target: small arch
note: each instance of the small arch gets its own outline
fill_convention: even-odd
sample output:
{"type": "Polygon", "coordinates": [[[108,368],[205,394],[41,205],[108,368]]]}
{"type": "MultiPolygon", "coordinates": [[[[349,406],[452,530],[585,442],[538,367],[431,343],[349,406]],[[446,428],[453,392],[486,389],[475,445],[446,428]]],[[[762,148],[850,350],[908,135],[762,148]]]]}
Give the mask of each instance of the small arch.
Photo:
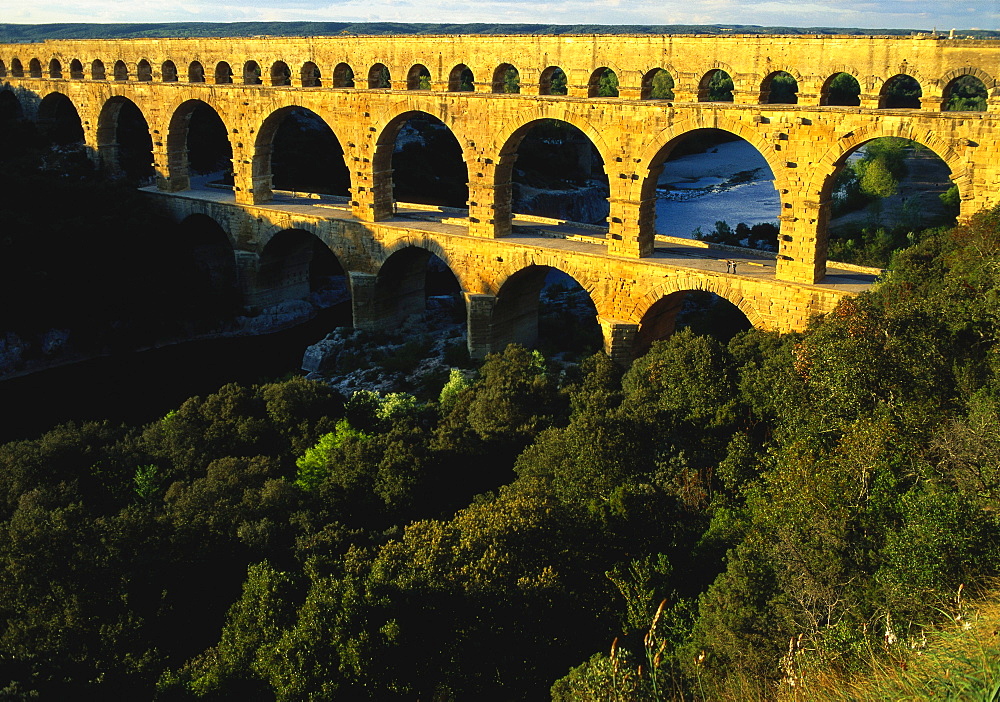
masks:
{"type": "Polygon", "coordinates": [[[42,78],[42,70],[40,61],[36,58],[32,58],[29,63],[29,76],[32,78],[42,78]]]}
{"type": "Polygon", "coordinates": [[[129,80],[129,73],[128,68],[125,62],[121,60],[117,60],[114,65],[114,80],[117,82],[124,82],[129,80]]]}
{"type": "Polygon", "coordinates": [[[198,61],[194,61],[189,64],[188,75],[188,83],[205,83],[205,75],[204,66],[198,61]]]}
{"type": "Polygon", "coordinates": [[[885,82],[880,93],[879,104],[879,109],[919,109],[921,105],[922,90],[917,80],[912,76],[905,74],[897,74],[885,82]]]}
{"type": "Polygon", "coordinates": [[[368,72],[368,89],[387,89],[391,88],[391,77],[389,69],[383,63],[375,63],[368,72]]]}
{"type": "Polygon", "coordinates": [[[243,67],[243,84],[248,85],[261,85],[262,83],[260,65],[255,61],[251,60],[246,62],[243,67]]]}
{"type": "Polygon", "coordinates": [[[641,99],[648,100],[670,100],[674,99],[674,82],[673,78],[669,72],[662,68],[654,68],[646,73],[642,78],[641,89],[641,99]]]}
{"type": "Polygon", "coordinates": [[[287,64],[282,61],[276,61],[272,66],[270,72],[270,85],[282,87],[291,85],[291,73],[287,64]]]}
{"type": "Polygon", "coordinates": [[[597,69],[592,73],[588,82],[588,97],[619,97],[618,82],[618,78],[616,72],[607,67],[602,67],[597,69]]]}
{"type": "Polygon", "coordinates": [[[466,64],[459,64],[453,68],[449,76],[449,92],[461,92],[474,91],[475,89],[473,72],[466,64]]]}
{"type": "Polygon", "coordinates": [[[698,101],[703,102],[734,102],[733,90],[734,86],[731,76],[727,71],[717,68],[709,71],[703,76],[699,84],[698,101]]]}
{"type": "Polygon", "coordinates": [[[79,59],[73,59],[70,64],[70,78],[72,79],[79,80],[84,78],[84,71],[82,63],[79,59]]]}
{"type": "Polygon", "coordinates": [[[61,64],[59,60],[55,58],[50,60],[49,65],[48,73],[50,78],[60,79],[63,77],[61,64]]]}
{"type": "Polygon", "coordinates": [[[104,63],[98,59],[92,62],[91,67],[91,76],[93,80],[99,80],[101,81],[106,80],[106,71],[104,63]]]}
{"type": "Polygon", "coordinates": [[[178,82],[178,72],[175,63],[170,60],[166,60],[161,66],[161,78],[162,82],[178,82]]]}
{"type": "Polygon", "coordinates": [[[427,67],[422,64],[415,64],[409,71],[407,75],[407,90],[431,90],[431,76],[427,67]]]}
{"type": "Polygon", "coordinates": [[[355,82],[353,69],[346,63],[342,62],[336,65],[333,74],[333,87],[338,88],[355,88],[355,82]]]}
{"type": "Polygon", "coordinates": [[[215,66],[214,79],[215,84],[233,84],[233,72],[231,66],[228,62],[222,61],[215,66]]]}
{"type": "Polygon", "coordinates": [[[496,68],[493,75],[492,88],[492,93],[503,94],[520,94],[520,78],[518,69],[511,64],[507,63],[503,63],[496,68]]]}
{"type": "Polygon", "coordinates": [[[7,77],[7,68],[5,63],[1,58],[0,61],[0,78],[5,77],[7,77]]]}
{"type": "Polygon", "coordinates": [[[52,143],[60,145],[82,144],[84,140],[84,131],[79,113],[72,101],[64,94],[57,92],[49,93],[39,104],[37,120],[40,130],[52,143]]]}
{"type": "Polygon", "coordinates": [[[321,87],[322,85],[320,69],[314,62],[310,61],[303,64],[300,73],[301,87],[321,87]]]}
{"type": "Polygon", "coordinates": [[[942,108],[946,111],[986,111],[987,107],[988,92],[984,81],[975,75],[964,74],[948,82],[943,92],[943,101],[942,108]]]}
{"type": "Polygon", "coordinates": [[[832,75],[825,81],[821,91],[821,105],[836,106],[860,106],[861,87],[856,77],[850,73],[843,71],[832,75]]]}
{"type": "Polygon", "coordinates": [[[13,58],[11,61],[11,67],[10,69],[12,77],[23,77],[24,73],[23,68],[21,61],[17,58],[13,58]]]}
{"type": "Polygon", "coordinates": [[[765,77],[760,86],[760,102],[764,104],[797,104],[798,82],[791,74],[785,71],[776,71],[765,77]]]}
{"type": "Polygon", "coordinates": [[[145,59],[143,59],[138,62],[136,69],[136,76],[138,81],[143,82],[151,82],[153,77],[152,74],[152,67],[149,61],[145,59]]]}
{"type": "Polygon", "coordinates": [[[564,71],[558,66],[550,66],[545,69],[540,76],[539,81],[539,95],[558,95],[563,96],[567,95],[567,77],[564,71]]]}

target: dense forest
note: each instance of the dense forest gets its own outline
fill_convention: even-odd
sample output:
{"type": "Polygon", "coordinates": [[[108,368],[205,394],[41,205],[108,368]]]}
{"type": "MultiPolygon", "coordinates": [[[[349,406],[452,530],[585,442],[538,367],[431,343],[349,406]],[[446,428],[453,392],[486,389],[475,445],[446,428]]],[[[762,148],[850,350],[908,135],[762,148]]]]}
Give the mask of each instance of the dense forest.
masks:
{"type": "MultiPolygon", "coordinates": [[[[534,34],[547,35],[570,34],[704,34],[879,35],[910,35],[918,30],[894,29],[768,27],[753,25],[603,25],[589,24],[564,25],[556,24],[475,23],[461,24],[380,22],[303,22],[241,22],[227,23],[193,22],[115,24],[103,23],[0,24],[0,42],[11,43],[43,41],[47,39],[99,39],[279,36],[391,35],[504,34],[534,34]]],[[[1000,32],[987,30],[963,30],[961,35],[981,39],[999,37],[1000,32]]]]}
{"type": "MultiPolygon", "coordinates": [[[[1000,558],[1000,304],[1000,210],[982,213],[964,226],[914,235],[878,284],[795,335],[748,330],[727,340],[685,329],[660,342],[624,370],[599,353],[576,365],[555,364],[540,353],[512,345],[471,370],[457,370],[426,400],[401,393],[340,395],[324,384],[298,378],[246,386],[231,385],[184,402],[152,423],[76,422],[0,446],[0,699],[317,700],[483,700],[846,699],[875,664],[899,670],[933,641],[938,624],[970,620],[970,601],[991,597],[1000,558]]],[[[160,290],[159,271],[107,265],[92,286],[77,270],[121,251],[163,254],[139,208],[124,187],[98,182],[72,152],[44,150],[27,130],[8,142],[4,172],[19,172],[20,203],[5,199],[4,275],[22,281],[5,299],[23,299],[30,284],[38,316],[68,310],[103,334],[124,328],[142,336],[140,303],[164,315],[156,325],[178,324],[198,300],[160,290]],[[61,306],[45,285],[64,275],[84,297],[61,306]],[[71,249],[64,268],[49,272],[55,242],[71,249]],[[46,199],[61,203],[40,222],[36,212],[46,199]]],[[[922,689],[930,699],[960,694],[969,679],[954,675],[922,689]]],[[[6,327],[38,322],[8,306],[6,327]]],[[[993,655],[979,682],[999,674],[993,655]]]]}

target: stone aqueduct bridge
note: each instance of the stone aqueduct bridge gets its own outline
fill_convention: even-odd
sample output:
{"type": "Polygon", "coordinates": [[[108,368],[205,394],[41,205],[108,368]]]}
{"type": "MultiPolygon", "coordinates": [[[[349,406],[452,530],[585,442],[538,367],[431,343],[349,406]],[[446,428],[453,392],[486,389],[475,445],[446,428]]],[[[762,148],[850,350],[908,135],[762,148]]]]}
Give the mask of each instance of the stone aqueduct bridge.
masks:
{"type": "MultiPolygon", "coordinates": [[[[811,315],[829,311],[840,297],[865,287],[826,262],[826,231],[833,178],[850,153],[873,138],[897,135],[926,145],[945,161],[960,192],[962,218],[1000,202],[1000,42],[916,37],[755,36],[385,36],[371,37],[78,41],[0,45],[0,84],[14,91],[29,116],[53,92],[67,96],[81,117],[86,143],[110,167],[117,158],[117,120],[122,105],[131,100],[144,116],[152,138],[156,191],[179,218],[196,213],[210,216],[225,229],[235,250],[245,291],[252,294],[268,242],[287,228],[312,232],[333,250],[350,276],[356,326],[372,326],[412,308],[422,287],[419,256],[387,273],[388,262],[400,249],[434,252],[451,267],[467,298],[470,350],[478,356],[508,340],[530,337],[540,282],[532,267],[551,266],[572,274],[593,296],[609,352],[626,359],[638,326],[664,326],[663,299],[686,289],[709,289],[735,303],[755,325],[781,330],[802,328],[811,315]],[[674,146],[693,130],[725,129],[755,145],[770,166],[780,201],[781,233],[777,258],[762,266],[742,265],[735,276],[723,272],[726,252],[695,258],[679,243],[665,248],[654,232],[656,178],[674,146]],[[610,184],[608,227],[596,237],[543,238],[512,224],[511,174],[520,139],[541,119],[563,119],[587,135],[601,156],[610,184]],[[395,137],[405,121],[419,112],[439,118],[457,137],[469,175],[468,212],[420,221],[393,213],[391,161],[395,137]],[[271,147],[281,120],[297,106],[323,118],[341,143],[351,180],[350,197],[342,209],[319,207],[317,201],[290,198],[271,189],[271,147]],[[233,190],[221,193],[198,188],[188,171],[188,122],[196,104],[212,107],[226,126],[232,151],[233,190]],[[976,76],[988,90],[986,112],[943,111],[955,79],[976,76]],[[911,76],[921,87],[920,109],[887,109],[883,87],[899,75],[911,76]],[[829,84],[841,71],[853,75],[862,87],[859,107],[830,106],[829,84]],[[768,104],[769,81],[780,71],[797,80],[797,104],[768,104]],[[733,103],[706,102],[709,79],[722,69],[735,81],[733,103]],[[649,100],[652,76],[663,68],[674,80],[673,100],[649,100]],[[598,80],[609,68],[618,75],[619,98],[596,97],[598,80]],[[567,95],[550,94],[555,67],[567,75],[567,95]],[[519,93],[504,93],[504,76],[513,67],[520,77],[519,93]],[[458,75],[472,73],[472,91],[460,89],[458,75]],[[421,89],[417,68],[430,75],[430,89],[421,89]],[[376,87],[387,70],[390,87],[376,87]]],[[[295,277],[295,264],[286,265],[289,281],[295,277]]]]}

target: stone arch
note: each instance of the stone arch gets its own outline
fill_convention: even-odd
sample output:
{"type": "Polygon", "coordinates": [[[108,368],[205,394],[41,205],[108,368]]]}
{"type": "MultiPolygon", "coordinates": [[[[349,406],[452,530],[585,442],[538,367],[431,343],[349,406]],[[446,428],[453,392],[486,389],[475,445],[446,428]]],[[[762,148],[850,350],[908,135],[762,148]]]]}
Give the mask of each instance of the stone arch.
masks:
{"type": "Polygon", "coordinates": [[[354,72],[350,65],[345,62],[341,62],[335,66],[333,73],[333,87],[338,88],[355,88],[355,77],[354,72]]]}
{"type": "Polygon", "coordinates": [[[272,233],[263,244],[260,253],[255,289],[251,293],[249,303],[254,306],[266,307],[287,301],[306,299],[319,284],[320,275],[327,272],[343,275],[344,268],[339,257],[325,244],[320,236],[309,227],[296,226],[280,229],[272,233]]]}
{"type": "Polygon", "coordinates": [[[205,73],[203,64],[198,61],[193,61],[189,64],[188,71],[188,83],[205,83],[205,73]]]}
{"type": "Polygon", "coordinates": [[[152,81],[152,67],[149,61],[145,59],[143,59],[138,62],[136,69],[136,76],[138,81],[143,82],[148,82],[152,81]]]}
{"type": "Polygon", "coordinates": [[[225,61],[221,61],[216,64],[214,75],[214,80],[215,84],[233,84],[233,72],[230,64],[225,61]]]}
{"type": "Polygon", "coordinates": [[[175,62],[166,59],[161,66],[161,78],[162,82],[178,82],[178,73],[175,62]]]}
{"type": "MultiPolygon", "coordinates": [[[[735,84],[734,76],[736,75],[731,66],[722,62],[716,61],[709,70],[704,73],[699,81],[698,88],[698,102],[711,102],[710,87],[713,81],[720,73],[726,75],[735,84]]],[[[721,100],[724,102],[732,102],[733,98],[731,96],[729,100],[721,100]]]]}
{"type": "Polygon", "coordinates": [[[0,78],[7,77],[7,67],[5,62],[1,59],[0,60],[0,78]]]}
{"type": "Polygon", "coordinates": [[[860,74],[858,70],[850,66],[843,65],[835,67],[836,70],[829,75],[824,81],[821,88],[820,104],[826,106],[832,105],[851,106],[860,106],[860,95],[863,90],[861,82],[859,78],[860,74]],[[831,88],[840,75],[846,75],[853,78],[858,88],[858,97],[849,99],[841,98],[841,102],[833,102],[836,98],[831,95],[831,88]]]}
{"type": "MultiPolygon", "coordinates": [[[[941,110],[947,110],[956,85],[965,78],[970,78],[979,82],[985,93],[985,100],[988,101],[992,90],[997,86],[995,79],[984,71],[975,67],[968,66],[951,71],[941,78],[940,84],[943,88],[941,110]]],[[[988,109],[984,104],[981,111],[988,109]]]]}
{"type": "Polygon", "coordinates": [[[568,74],[559,66],[553,65],[545,68],[540,75],[539,80],[539,95],[567,95],[566,83],[568,82],[568,74]]]}
{"type": "Polygon", "coordinates": [[[244,63],[242,75],[242,81],[244,85],[262,85],[261,70],[259,63],[253,60],[249,60],[244,63]]]}
{"type": "Polygon", "coordinates": [[[475,91],[475,78],[471,69],[465,64],[458,64],[450,71],[448,90],[452,92],[475,91]]]}
{"type": "Polygon", "coordinates": [[[502,63],[494,70],[492,82],[492,92],[497,94],[512,93],[520,93],[520,74],[517,68],[513,65],[509,63],[502,63]]]}
{"type": "MultiPolygon", "coordinates": [[[[256,131],[252,169],[253,181],[262,185],[257,185],[257,196],[260,201],[268,201],[273,195],[272,189],[273,185],[272,179],[273,173],[272,160],[274,140],[281,125],[287,117],[297,111],[303,111],[320,120],[330,130],[342,151],[344,143],[330,123],[320,115],[303,106],[293,104],[279,108],[267,116],[256,131]]],[[[349,188],[353,185],[353,173],[347,165],[345,155],[343,165],[348,174],[349,188]]]]}
{"type": "Polygon", "coordinates": [[[597,288],[595,281],[588,273],[550,254],[528,255],[518,266],[511,266],[494,282],[496,299],[491,315],[490,348],[495,352],[502,351],[509,343],[517,343],[527,347],[533,346],[538,342],[540,294],[550,269],[557,270],[573,279],[587,294],[599,316],[604,303],[594,295],[597,288]]]}
{"type": "Polygon", "coordinates": [[[674,71],[670,68],[656,66],[643,73],[641,80],[641,91],[640,95],[642,100],[657,99],[673,99],[672,88],[677,86],[674,77],[674,71]],[[655,95],[655,89],[654,82],[662,72],[668,76],[672,85],[669,96],[661,96],[655,95]]]}
{"type": "Polygon", "coordinates": [[[12,89],[6,88],[0,88],[0,122],[15,121],[23,118],[23,111],[20,100],[12,89]]]}
{"type": "Polygon", "coordinates": [[[59,79],[63,77],[62,71],[62,67],[60,61],[56,58],[52,58],[49,62],[48,71],[49,77],[52,78],[59,79]]]}
{"type": "Polygon", "coordinates": [[[907,71],[895,74],[886,80],[882,82],[879,92],[879,109],[920,109],[920,98],[924,95],[923,83],[915,74],[915,72],[907,71]],[[904,104],[893,104],[896,102],[888,92],[892,85],[906,82],[916,85],[918,92],[915,97],[906,99],[904,104]]]}
{"type": "Polygon", "coordinates": [[[114,73],[114,80],[117,82],[125,82],[129,80],[129,72],[127,64],[122,60],[117,60],[114,65],[113,69],[114,73]]]}
{"type": "Polygon", "coordinates": [[[106,71],[104,63],[99,59],[95,59],[91,65],[91,78],[94,80],[99,80],[101,81],[106,80],[106,71]]]}
{"type": "Polygon", "coordinates": [[[374,288],[366,315],[368,324],[399,324],[414,316],[422,315],[426,312],[427,282],[428,266],[433,255],[445,264],[458,286],[460,294],[464,289],[463,283],[451,262],[443,254],[442,247],[430,239],[416,239],[407,237],[386,250],[381,258],[374,282],[374,288]]]}
{"type": "Polygon", "coordinates": [[[153,174],[152,136],[148,119],[139,107],[131,100],[123,96],[112,96],[103,105],[98,119],[97,132],[97,145],[100,158],[104,168],[114,176],[124,176],[141,181],[153,174]],[[133,134],[126,133],[126,143],[121,142],[123,123],[126,128],[133,127],[133,134]],[[121,122],[124,114],[127,121],[121,122]]]}
{"type": "Polygon", "coordinates": [[[79,59],[73,59],[70,63],[70,78],[78,80],[84,78],[84,71],[82,63],[79,59]]]}
{"type": "Polygon", "coordinates": [[[242,299],[239,288],[239,275],[234,240],[229,231],[213,217],[202,213],[195,213],[186,217],[176,225],[177,248],[188,255],[181,258],[182,269],[177,272],[178,280],[183,280],[186,291],[198,301],[198,312],[210,316],[229,316],[239,311],[242,299]]]}
{"type": "Polygon", "coordinates": [[[55,91],[49,93],[43,97],[38,106],[37,119],[40,130],[54,143],[62,145],[77,143],[83,144],[85,138],[82,120],[76,106],[68,96],[60,92],[55,91]]]}
{"type": "Polygon", "coordinates": [[[303,65],[300,72],[300,82],[302,87],[322,87],[321,72],[317,64],[311,61],[307,61],[303,65]]]}
{"type": "Polygon", "coordinates": [[[273,63],[270,70],[270,85],[275,86],[291,86],[291,72],[287,64],[280,60],[273,63]]]}
{"type": "Polygon", "coordinates": [[[410,68],[407,74],[407,90],[431,90],[430,82],[431,76],[429,69],[423,64],[417,63],[410,68]]]}
{"type": "Polygon", "coordinates": [[[763,104],[797,104],[802,80],[801,74],[794,69],[781,68],[772,71],[765,76],[760,83],[759,103],[763,104]],[[774,80],[780,76],[790,76],[795,82],[795,87],[791,101],[783,101],[779,103],[775,102],[776,96],[772,88],[774,80]]]}
{"type": "Polygon", "coordinates": [[[11,67],[10,69],[12,77],[23,77],[24,73],[22,64],[19,58],[14,57],[11,61],[11,67]]]}
{"type": "Polygon", "coordinates": [[[607,66],[602,66],[592,72],[588,81],[588,97],[618,97],[619,93],[618,88],[618,74],[614,69],[607,66]],[[602,92],[607,93],[602,96],[602,92]]]}
{"type": "Polygon", "coordinates": [[[368,73],[368,89],[391,89],[391,74],[385,63],[375,63],[370,69],[368,73]]]}
{"type": "Polygon", "coordinates": [[[36,58],[32,58],[29,62],[29,77],[34,78],[42,78],[42,69],[40,61],[36,58]]]}
{"type": "Polygon", "coordinates": [[[230,136],[231,132],[224,116],[209,103],[199,99],[187,99],[177,103],[170,112],[171,116],[167,132],[168,174],[172,190],[182,190],[190,187],[190,163],[189,144],[190,122],[196,111],[207,109],[223,124],[219,133],[225,140],[231,158],[233,147],[230,136]]]}
{"type": "Polygon", "coordinates": [[[415,233],[408,233],[382,249],[377,258],[377,265],[380,270],[387,260],[400,251],[407,248],[417,248],[425,250],[442,260],[458,281],[462,292],[470,292],[475,288],[466,277],[475,278],[475,273],[468,270],[453,259],[447,249],[433,237],[425,235],[421,236],[415,233]]]}

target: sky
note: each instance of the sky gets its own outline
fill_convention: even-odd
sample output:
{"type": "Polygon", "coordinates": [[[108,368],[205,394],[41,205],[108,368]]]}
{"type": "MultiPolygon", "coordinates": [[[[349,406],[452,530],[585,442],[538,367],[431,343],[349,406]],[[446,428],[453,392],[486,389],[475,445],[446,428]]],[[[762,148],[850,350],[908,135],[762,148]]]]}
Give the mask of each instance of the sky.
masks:
{"type": "Polygon", "coordinates": [[[770,26],[886,28],[948,31],[952,29],[1000,29],[1000,0],[476,0],[343,0],[172,0],[137,3],[133,0],[47,0],[43,2],[8,2],[0,10],[0,22],[37,24],[55,22],[170,22],[193,21],[216,22],[251,21],[383,21],[460,23],[464,22],[582,24],[746,24],[770,26]]]}

